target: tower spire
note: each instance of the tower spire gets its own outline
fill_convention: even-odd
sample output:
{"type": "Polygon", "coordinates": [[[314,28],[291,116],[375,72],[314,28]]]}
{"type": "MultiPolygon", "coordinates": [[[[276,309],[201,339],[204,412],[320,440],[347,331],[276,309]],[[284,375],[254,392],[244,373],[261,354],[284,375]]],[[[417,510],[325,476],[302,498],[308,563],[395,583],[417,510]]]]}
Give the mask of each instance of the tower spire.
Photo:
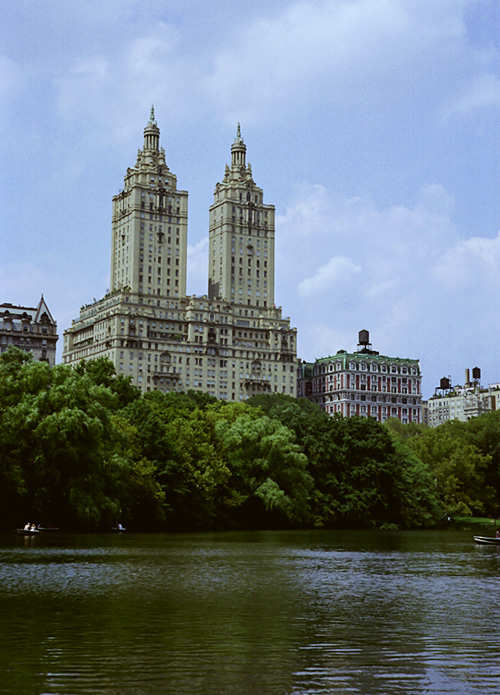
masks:
{"type": "Polygon", "coordinates": [[[245,167],[246,146],[243,139],[241,135],[241,129],[240,124],[238,121],[236,137],[231,148],[231,167],[234,168],[245,167]]]}
{"type": "Polygon", "coordinates": [[[157,152],[159,151],[159,138],[160,132],[155,119],[154,110],[154,105],[151,108],[150,118],[144,130],[144,150],[153,150],[157,152]]]}

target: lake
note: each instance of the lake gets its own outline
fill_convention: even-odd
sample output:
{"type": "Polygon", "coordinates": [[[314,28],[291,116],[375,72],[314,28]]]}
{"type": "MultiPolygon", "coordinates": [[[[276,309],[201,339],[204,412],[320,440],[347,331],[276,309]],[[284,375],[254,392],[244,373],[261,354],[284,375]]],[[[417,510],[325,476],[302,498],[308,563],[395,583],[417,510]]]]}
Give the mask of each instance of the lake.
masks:
{"type": "Polygon", "coordinates": [[[383,695],[439,693],[495,695],[500,692],[500,610],[498,606],[500,547],[474,545],[471,532],[446,530],[431,532],[370,532],[324,531],[137,535],[133,534],[0,536],[0,694],[21,695],[287,695],[383,695]]]}

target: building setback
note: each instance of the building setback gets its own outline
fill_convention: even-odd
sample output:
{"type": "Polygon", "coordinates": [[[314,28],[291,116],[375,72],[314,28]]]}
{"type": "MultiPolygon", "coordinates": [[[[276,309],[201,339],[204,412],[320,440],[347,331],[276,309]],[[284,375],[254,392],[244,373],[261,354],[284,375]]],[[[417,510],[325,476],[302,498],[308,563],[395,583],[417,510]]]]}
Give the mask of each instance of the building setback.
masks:
{"type": "Polygon", "coordinates": [[[246,163],[246,147],[239,128],[231,149],[231,165],[226,167],[223,181],[216,185],[213,204],[210,209],[208,295],[186,296],[188,193],[177,188],[177,179],[166,164],[164,149],[159,147],[160,132],[153,111],[145,128],[143,149],[139,150],[135,166],[127,170],[122,191],[113,198],[110,293],[100,300],[81,308],[80,315],[64,333],[63,361],[68,364],[104,356],[114,363],[117,373],[128,376],[144,392],[152,390],[171,391],[200,390],[225,400],[242,400],[259,393],[283,393],[296,396],[296,330],[274,305],[274,206],[263,204],[263,192],[254,182],[250,165],[246,163]]]}
{"type": "Polygon", "coordinates": [[[317,359],[314,363],[302,362],[298,368],[298,379],[297,394],[319,404],[330,415],[338,414],[347,417],[356,416],[369,417],[379,422],[395,417],[405,423],[422,421],[421,407],[421,374],[418,360],[398,358],[381,355],[370,347],[368,331],[360,331],[358,351],[351,353],[341,349],[335,356],[317,359]]]}
{"type": "Polygon", "coordinates": [[[52,367],[55,363],[57,339],[58,341],[57,326],[42,295],[37,307],[30,307],[16,306],[9,303],[0,304],[0,352],[4,352],[10,345],[17,347],[28,353],[32,353],[35,360],[48,362],[52,367]]]}

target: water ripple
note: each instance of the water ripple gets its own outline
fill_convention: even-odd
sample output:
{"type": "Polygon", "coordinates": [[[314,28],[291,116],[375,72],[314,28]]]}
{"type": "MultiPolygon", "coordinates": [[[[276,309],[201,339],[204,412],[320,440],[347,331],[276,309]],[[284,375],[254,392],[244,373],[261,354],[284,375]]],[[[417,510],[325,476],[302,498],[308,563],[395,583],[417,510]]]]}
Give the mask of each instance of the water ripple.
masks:
{"type": "Polygon", "coordinates": [[[494,600],[500,571],[500,553],[477,550],[468,536],[457,534],[288,533],[158,536],[38,538],[25,546],[22,539],[5,539],[0,550],[0,695],[287,695],[353,694],[360,695],[421,695],[425,694],[492,695],[500,691],[500,666],[493,647],[499,641],[500,612],[494,600]]]}

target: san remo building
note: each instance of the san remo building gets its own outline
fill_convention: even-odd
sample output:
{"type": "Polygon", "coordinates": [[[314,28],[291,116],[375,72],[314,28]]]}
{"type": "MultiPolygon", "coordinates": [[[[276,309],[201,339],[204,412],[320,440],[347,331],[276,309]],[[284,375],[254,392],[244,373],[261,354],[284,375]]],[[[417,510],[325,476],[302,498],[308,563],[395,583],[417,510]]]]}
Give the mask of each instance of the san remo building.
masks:
{"type": "Polygon", "coordinates": [[[63,363],[72,364],[105,356],[112,361],[118,374],[129,376],[141,391],[204,391],[220,399],[243,400],[258,393],[281,393],[296,396],[297,331],[274,304],[274,206],[263,203],[263,191],[254,182],[251,167],[246,162],[246,147],[239,128],[231,148],[231,164],[225,168],[224,178],[215,186],[214,203],[210,208],[208,294],[201,296],[186,296],[187,262],[188,192],[177,187],[177,178],[167,166],[164,148],[159,146],[160,133],[153,110],[144,130],[144,143],[134,166],[127,169],[123,190],[113,198],[110,291],[105,297],[81,308],[79,316],[64,333],[63,363]]]}

